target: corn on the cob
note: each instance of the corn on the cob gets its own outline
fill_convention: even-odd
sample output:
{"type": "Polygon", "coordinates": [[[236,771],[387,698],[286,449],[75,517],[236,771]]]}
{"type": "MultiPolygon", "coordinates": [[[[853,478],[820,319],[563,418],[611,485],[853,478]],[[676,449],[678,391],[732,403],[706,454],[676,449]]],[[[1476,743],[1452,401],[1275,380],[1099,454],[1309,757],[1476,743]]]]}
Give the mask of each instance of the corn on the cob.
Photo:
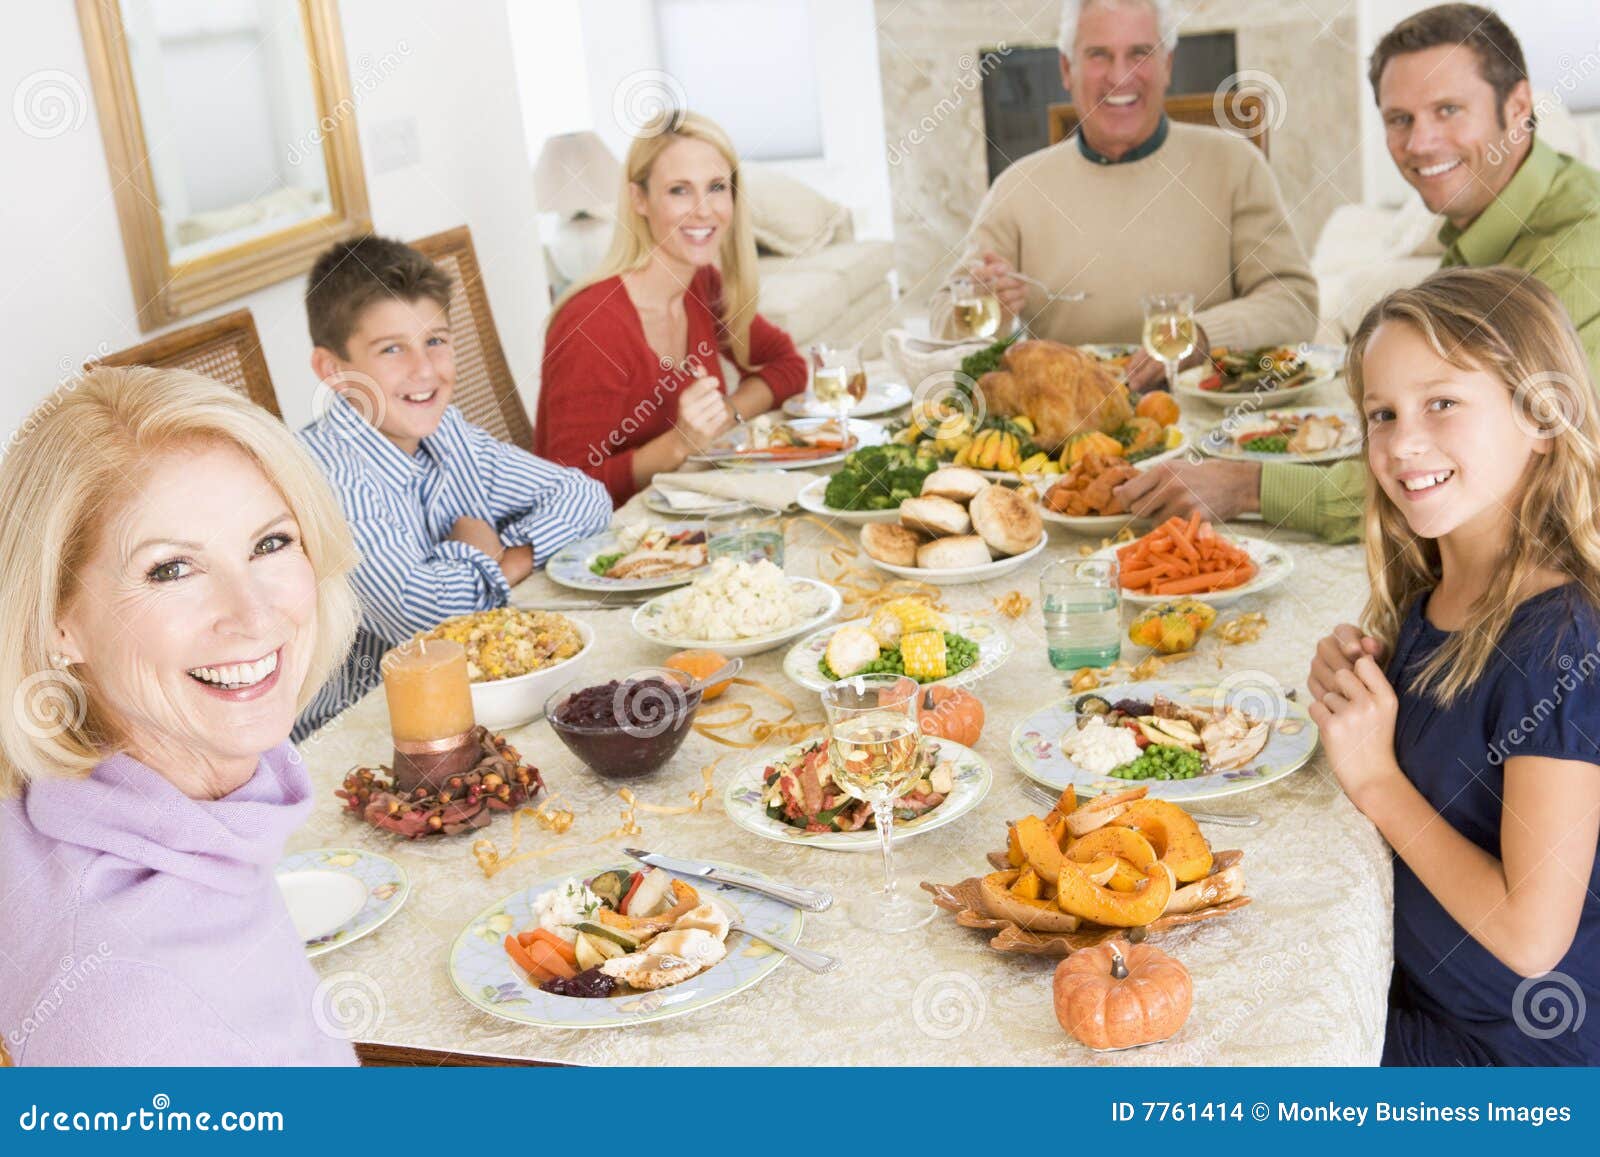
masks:
{"type": "Polygon", "coordinates": [[[931,630],[943,630],[945,625],[943,617],[925,599],[910,597],[904,597],[891,600],[881,608],[888,611],[898,619],[904,632],[931,630]]]}
{"type": "Polygon", "coordinates": [[[923,630],[904,634],[900,644],[903,667],[907,675],[923,680],[943,678],[948,673],[945,640],[942,630],[923,630]]]}

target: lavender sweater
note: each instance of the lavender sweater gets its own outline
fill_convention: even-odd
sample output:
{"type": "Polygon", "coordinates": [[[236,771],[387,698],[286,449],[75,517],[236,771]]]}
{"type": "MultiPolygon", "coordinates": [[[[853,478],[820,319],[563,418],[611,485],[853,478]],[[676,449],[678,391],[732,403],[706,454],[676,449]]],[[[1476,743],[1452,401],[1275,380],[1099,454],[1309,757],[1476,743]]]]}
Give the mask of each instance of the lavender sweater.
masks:
{"type": "Polygon", "coordinates": [[[106,759],[83,780],[43,780],[28,786],[22,798],[0,802],[0,1031],[15,1063],[27,1065],[351,1065],[355,1059],[349,1042],[320,1030],[312,1006],[317,982],[272,876],[288,835],[302,823],[310,807],[310,780],[293,747],[286,743],[265,754],[250,782],[215,802],[190,799],[154,770],[123,754],[106,759]]]}

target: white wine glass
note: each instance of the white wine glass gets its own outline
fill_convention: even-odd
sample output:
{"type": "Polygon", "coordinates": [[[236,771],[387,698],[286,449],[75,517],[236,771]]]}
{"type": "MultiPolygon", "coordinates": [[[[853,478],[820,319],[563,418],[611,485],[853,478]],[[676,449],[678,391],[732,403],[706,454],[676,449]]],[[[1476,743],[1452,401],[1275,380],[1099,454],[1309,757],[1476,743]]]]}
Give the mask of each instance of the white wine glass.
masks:
{"type": "Polygon", "coordinates": [[[847,447],[850,443],[848,416],[851,409],[865,398],[867,383],[859,347],[852,345],[835,345],[819,343],[811,347],[809,360],[812,376],[812,395],[819,404],[833,406],[837,410],[841,443],[847,447]]]}
{"type": "Polygon", "coordinates": [[[1189,293],[1149,294],[1141,299],[1144,314],[1143,333],[1143,347],[1153,357],[1161,361],[1165,367],[1168,391],[1173,392],[1180,362],[1197,348],[1197,327],[1194,315],[1194,296],[1189,293]]]}
{"type": "Polygon", "coordinates": [[[894,803],[919,775],[918,682],[904,675],[876,674],[855,676],[833,683],[821,693],[829,731],[829,759],[834,781],[846,794],[871,804],[883,854],[884,890],[856,901],[850,908],[851,921],[862,928],[891,933],[908,932],[930,921],[934,914],[933,907],[898,892],[892,857],[894,803]]]}
{"type": "Polygon", "coordinates": [[[959,275],[952,279],[950,286],[950,303],[953,331],[958,338],[992,338],[999,332],[1002,318],[1002,308],[999,299],[987,285],[968,275],[959,275]]]}

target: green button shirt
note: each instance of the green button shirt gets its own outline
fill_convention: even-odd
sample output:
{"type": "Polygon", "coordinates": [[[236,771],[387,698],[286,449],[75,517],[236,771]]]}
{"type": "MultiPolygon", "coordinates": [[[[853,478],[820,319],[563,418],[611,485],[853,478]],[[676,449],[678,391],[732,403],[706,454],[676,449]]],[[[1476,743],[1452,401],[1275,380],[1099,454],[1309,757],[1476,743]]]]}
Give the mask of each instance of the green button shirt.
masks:
{"type": "MultiPolygon", "coordinates": [[[[1537,276],[1556,295],[1570,315],[1589,358],[1593,383],[1600,389],[1600,173],[1535,139],[1530,153],[1500,195],[1464,230],[1445,223],[1438,237],[1447,248],[1440,267],[1508,265],[1537,276]]],[[[1310,532],[1331,543],[1358,540],[1364,513],[1367,468],[1362,459],[1350,459],[1329,468],[1284,463],[1263,465],[1260,495],[1263,516],[1269,522],[1310,532]]]]}

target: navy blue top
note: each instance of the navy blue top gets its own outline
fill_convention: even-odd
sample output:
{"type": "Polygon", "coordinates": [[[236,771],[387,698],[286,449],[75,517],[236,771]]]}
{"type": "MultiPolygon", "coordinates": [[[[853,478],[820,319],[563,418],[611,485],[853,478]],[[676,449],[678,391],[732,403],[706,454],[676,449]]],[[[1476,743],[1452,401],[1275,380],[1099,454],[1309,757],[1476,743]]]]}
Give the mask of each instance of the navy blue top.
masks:
{"type": "MultiPolygon", "coordinates": [[[[1571,582],[1533,597],[1519,606],[1481,679],[1446,709],[1408,687],[1427,659],[1449,636],[1425,620],[1426,594],[1412,607],[1400,631],[1387,675],[1398,691],[1395,755],[1405,774],[1448,824],[1494,857],[1500,856],[1504,762],[1521,755],[1600,762],[1600,688],[1593,681],[1600,664],[1600,615],[1571,582]]],[[[1444,909],[1398,855],[1394,862],[1394,950],[1399,982],[1419,1010],[1473,1040],[1496,1064],[1600,1065],[1600,864],[1594,865],[1575,940],[1555,971],[1527,983],[1477,942],[1444,909]]]]}

